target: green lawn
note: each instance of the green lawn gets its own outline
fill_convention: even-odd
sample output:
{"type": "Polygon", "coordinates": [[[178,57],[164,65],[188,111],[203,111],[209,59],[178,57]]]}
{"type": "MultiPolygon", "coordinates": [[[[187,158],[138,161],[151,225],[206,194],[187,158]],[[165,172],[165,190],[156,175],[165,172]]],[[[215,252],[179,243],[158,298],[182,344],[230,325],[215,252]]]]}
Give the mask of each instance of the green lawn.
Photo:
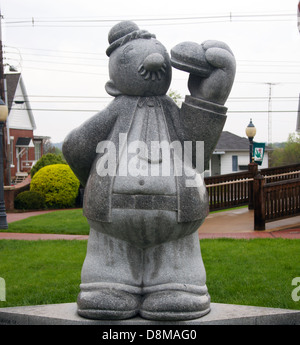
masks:
{"type": "MultiPolygon", "coordinates": [[[[203,239],[201,243],[202,254],[207,273],[207,283],[212,302],[250,305],[294,309],[300,309],[300,302],[295,302],[291,297],[292,290],[296,287],[291,285],[292,279],[300,275],[300,240],[272,239],[237,240],[232,239],[203,239]]],[[[0,240],[0,277],[4,278],[6,283],[6,301],[0,302],[0,307],[57,303],[75,302],[79,291],[81,269],[86,251],[87,241],[28,241],[0,240]]]]}
{"type": "Polygon", "coordinates": [[[68,234],[78,234],[89,235],[89,227],[86,219],[83,215],[82,209],[72,209],[70,210],[61,210],[35,216],[29,217],[29,218],[14,222],[8,224],[8,229],[0,230],[0,231],[5,232],[37,233],[45,233],[68,234]]]}
{"type": "MultiPolygon", "coordinates": [[[[66,234],[85,235],[89,235],[89,227],[88,223],[86,219],[83,215],[82,209],[72,209],[70,210],[61,210],[35,216],[29,217],[29,218],[11,223],[8,224],[8,229],[0,229],[0,232],[9,232],[32,233],[47,233],[66,234]]],[[[221,212],[225,210],[221,210],[219,211],[214,211],[211,213],[221,212]]],[[[239,207],[234,209],[244,208],[243,207],[239,207]]]]}
{"type": "Polygon", "coordinates": [[[6,302],[0,302],[0,307],[10,306],[48,304],[68,302],[75,301],[79,291],[80,277],[80,271],[85,255],[87,241],[28,241],[0,240],[0,276],[5,279],[6,287],[6,302]]]}

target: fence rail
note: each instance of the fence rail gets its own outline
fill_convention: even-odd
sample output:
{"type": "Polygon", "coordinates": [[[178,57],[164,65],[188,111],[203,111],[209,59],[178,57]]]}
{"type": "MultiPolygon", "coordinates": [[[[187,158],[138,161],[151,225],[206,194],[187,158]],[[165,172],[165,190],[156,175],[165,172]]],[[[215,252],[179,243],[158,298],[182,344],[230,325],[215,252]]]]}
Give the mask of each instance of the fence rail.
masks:
{"type": "Polygon", "coordinates": [[[292,164],[294,165],[283,166],[271,168],[261,169],[260,173],[266,178],[268,179],[266,183],[271,183],[273,182],[287,180],[291,179],[300,178],[300,164],[292,164]]]}
{"type": "Polygon", "coordinates": [[[255,198],[254,207],[254,230],[265,230],[265,223],[289,217],[300,215],[300,178],[286,180],[269,183],[266,183],[265,176],[259,175],[254,178],[254,194],[255,198]]]}
{"type": "Polygon", "coordinates": [[[228,181],[207,185],[207,189],[209,197],[209,204],[211,210],[221,209],[238,206],[245,205],[249,204],[249,192],[248,190],[250,181],[253,181],[253,178],[246,178],[232,181],[228,181]]]}
{"type": "Polygon", "coordinates": [[[31,169],[36,162],[36,160],[22,160],[21,163],[21,170],[27,169],[31,169]]]}
{"type": "Polygon", "coordinates": [[[258,170],[257,164],[253,163],[248,165],[248,171],[224,175],[220,175],[211,177],[206,177],[205,180],[209,198],[209,207],[211,211],[240,206],[248,204],[249,209],[254,209],[254,230],[265,230],[265,223],[285,218],[300,215],[300,164],[258,170]]]}
{"type": "Polygon", "coordinates": [[[277,182],[266,184],[264,185],[265,205],[265,220],[266,222],[283,218],[289,217],[300,214],[300,178],[293,180],[288,180],[281,182],[277,182]]]}

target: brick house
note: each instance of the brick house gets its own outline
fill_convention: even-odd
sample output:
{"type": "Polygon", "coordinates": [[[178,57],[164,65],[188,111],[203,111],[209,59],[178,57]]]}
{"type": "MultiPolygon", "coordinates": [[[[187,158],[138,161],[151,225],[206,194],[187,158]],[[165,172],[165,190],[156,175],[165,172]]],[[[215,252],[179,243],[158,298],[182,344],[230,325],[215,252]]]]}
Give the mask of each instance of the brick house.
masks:
{"type": "Polygon", "coordinates": [[[30,105],[23,79],[20,73],[10,73],[5,75],[7,95],[6,103],[7,102],[9,112],[6,124],[6,138],[4,166],[5,185],[10,185],[11,183],[18,182],[28,175],[31,168],[35,163],[43,154],[43,141],[49,137],[34,136],[34,132],[36,126],[33,114],[30,105]]]}

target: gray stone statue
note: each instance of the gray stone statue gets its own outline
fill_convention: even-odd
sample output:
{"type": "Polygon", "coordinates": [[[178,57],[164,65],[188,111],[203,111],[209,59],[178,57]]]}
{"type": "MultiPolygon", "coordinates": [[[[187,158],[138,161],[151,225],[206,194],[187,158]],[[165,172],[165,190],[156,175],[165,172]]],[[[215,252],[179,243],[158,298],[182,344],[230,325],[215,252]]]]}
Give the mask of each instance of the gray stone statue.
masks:
{"type": "Polygon", "coordinates": [[[207,41],[202,44],[185,42],[173,47],[170,57],[165,47],[151,34],[130,21],[124,21],[113,26],[109,33],[109,46],[106,52],[109,57],[109,80],[105,86],[107,93],[115,97],[109,105],[70,133],[65,140],[62,151],[70,166],[85,188],[84,197],[84,213],[90,226],[87,254],[82,269],[80,292],[77,302],[79,315],[93,319],[124,319],[139,315],[143,318],[157,320],[183,320],[197,318],[210,311],[210,299],[206,285],[206,274],[201,255],[197,230],[203,222],[208,212],[208,198],[202,175],[217,142],[225,122],[227,109],[224,105],[232,86],[235,73],[235,59],[229,47],[220,41],[207,41]],[[190,73],[188,87],[191,95],[186,97],[180,109],[171,98],[166,95],[171,81],[172,66],[190,73]]]}

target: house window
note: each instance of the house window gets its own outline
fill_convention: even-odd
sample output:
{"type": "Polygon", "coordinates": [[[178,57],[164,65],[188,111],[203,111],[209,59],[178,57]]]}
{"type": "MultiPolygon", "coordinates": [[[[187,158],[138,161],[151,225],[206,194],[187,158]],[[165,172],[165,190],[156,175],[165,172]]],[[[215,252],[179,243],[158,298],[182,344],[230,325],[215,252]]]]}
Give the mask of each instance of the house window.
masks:
{"type": "Polygon", "coordinates": [[[34,143],[35,149],[35,159],[36,161],[40,159],[41,157],[41,142],[36,142],[34,143]]]}
{"type": "Polygon", "coordinates": [[[237,155],[233,155],[232,158],[232,170],[233,172],[238,171],[238,157],[237,155]]]}

